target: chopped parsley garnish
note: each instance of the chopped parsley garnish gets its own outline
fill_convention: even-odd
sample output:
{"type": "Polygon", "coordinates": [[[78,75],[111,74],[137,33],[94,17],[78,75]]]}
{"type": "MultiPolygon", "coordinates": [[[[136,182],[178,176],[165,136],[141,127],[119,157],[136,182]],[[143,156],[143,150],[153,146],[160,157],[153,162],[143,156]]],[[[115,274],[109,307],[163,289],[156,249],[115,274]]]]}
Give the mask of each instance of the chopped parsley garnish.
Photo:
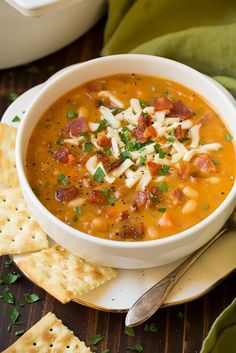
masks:
{"type": "Polygon", "coordinates": [[[8,273],[8,274],[3,275],[1,279],[2,279],[2,281],[6,284],[11,284],[15,283],[18,278],[22,276],[19,274],[8,273]]]}
{"type": "Polygon", "coordinates": [[[158,185],[158,190],[162,192],[164,192],[168,191],[168,184],[167,183],[163,181],[164,182],[160,182],[158,185]]]}
{"type": "Polygon", "coordinates": [[[162,165],[160,169],[159,167],[158,174],[158,175],[163,176],[161,175],[166,175],[169,171],[169,166],[166,165],[162,165]]]}
{"type": "Polygon", "coordinates": [[[90,344],[92,345],[96,345],[103,340],[103,336],[101,334],[98,334],[90,336],[89,341],[90,344]]]}
{"type": "Polygon", "coordinates": [[[126,145],[127,144],[130,138],[130,132],[128,128],[127,127],[123,127],[122,130],[121,134],[120,132],[122,143],[123,141],[126,145]]]}
{"type": "Polygon", "coordinates": [[[12,122],[19,122],[22,120],[18,117],[20,116],[15,116],[12,120],[12,122]]]}
{"type": "Polygon", "coordinates": [[[40,300],[39,296],[37,294],[33,293],[31,294],[24,294],[24,298],[25,302],[30,304],[40,300]]]}
{"type": "Polygon", "coordinates": [[[166,208],[157,208],[158,211],[162,213],[165,213],[166,212],[166,208]]]}
{"type": "Polygon", "coordinates": [[[165,157],[165,154],[160,147],[160,146],[157,142],[154,146],[154,148],[157,154],[158,153],[159,154],[159,158],[162,159],[165,157]]]}
{"type": "Polygon", "coordinates": [[[127,150],[133,152],[131,151],[135,151],[139,148],[137,148],[137,143],[132,141],[130,141],[128,142],[126,148],[127,146],[127,150]]]}
{"type": "Polygon", "coordinates": [[[111,150],[109,148],[105,148],[107,149],[104,149],[104,152],[106,156],[112,155],[111,154],[111,150]]]}
{"type": "Polygon", "coordinates": [[[117,200],[117,199],[113,197],[114,198],[110,198],[107,200],[109,205],[114,205],[117,200]]]}
{"type": "Polygon", "coordinates": [[[144,329],[145,332],[157,332],[157,327],[155,323],[146,323],[144,329]]]}
{"type": "Polygon", "coordinates": [[[106,119],[102,119],[104,120],[101,120],[98,127],[97,132],[101,132],[104,128],[105,130],[106,125],[107,127],[107,123],[106,119]]]}
{"type": "Polygon", "coordinates": [[[203,209],[204,211],[208,211],[210,209],[210,205],[207,203],[203,205],[203,209]]]}
{"type": "Polygon", "coordinates": [[[167,140],[172,143],[175,142],[176,138],[174,136],[170,136],[170,138],[169,136],[167,140]]]}
{"type": "Polygon", "coordinates": [[[135,337],[135,333],[133,328],[131,327],[129,327],[125,326],[125,334],[131,337],[135,337]]]}
{"type": "Polygon", "coordinates": [[[84,152],[87,153],[91,151],[93,147],[92,143],[88,142],[85,142],[84,145],[84,152]]]}
{"type": "Polygon", "coordinates": [[[142,108],[148,107],[146,106],[148,105],[146,101],[140,99],[139,102],[140,100],[140,104],[142,108]]]}
{"type": "Polygon", "coordinates": [[[78,216],[76,214],[73,218],[73,222],[76,223],[78,220],[78,216]]]}
{"type": "Polygon", "coordinates": [[[15,334],[17,336],[21,335],[25,333],[25,330],[23,329],[16,331],[15,334]]]}
{"type": "Polygon", "coordinates": [[[52,123],[47,123],[45,126],[46,129],[50,129],[52,125],[50,124],[52,123]]]}
{"type": "Polygon", "coordinates": [[[147,159],[146,157],[142,156],[140,156],[140,158],[139,162],[141,165],[145,164],[145,163],[147,159]]]}
{"type": "Polygon", "coordinates": [[[78,206],[74,208],[74,211],[79,215],[83,214],[82,213],[82,208],[78,206]]]}
{"type": "Polygon", "coordinates": [[[82,133],[81,131],[80,136],[87,137],[88,137],[88,132],[86,131],[83,132],[82,133]]]}
{"type": "Polygon", "coordinates": [[[183,137],[183,138],[179,140],[182,144],[183,143],[190,140],[190,138],[186,136],[183,137]]]}
{"type": "Polygon", "coordinates": [[[20,313],[16,310],[17,309],[13,307],[9,307],[8,310],[8,314],[13,324],[14,323],[15,323],[20,315],[20,313]]]}
{"type": "Polygon", "coordinates": [[[131,157],[131,155],[129,151],[126,150],[122,152],[121,155],[121,160],[123,161],[131,157]]]}
{"type": "Polygon", "coordinates": [[[116,108],[112,109],[112,114],[115,115],[116,115],[122,112],[124,110],[121,108],[116,108]]]}
{"type": "Polygon", "coordinates": [[[216,159],[213,159],[213,163],[216,165],[219,165],[220,163],[220,161],[216,159]]]}
{"type": "Polygon", "coordinates": [[[95,181],[96,181],[100,183],[103,179],[105,177],[105,173],[104,172],[101,168],[102,167],[98,167],[93,177],[95,181]]]}
{"type": "Polygon", "coordinates": [[[68,185],[70,182],[68,177],[63,174],[62,174],[58,177],[57,181],[59,184],[68,185]]]}
{"type": "Polygon", "coordinates": [[[7,92],[5,96],[8,101],[12,102],[16,100],[19,96],[19,94],[15,92],[7,92]]]}
{"type": "Polygon", "coordinates": [[[6,303],[10,304],[14,304],[14,298],[8,287],[5,287],[3,291],[3,295],[2,298],[6,303]]]}
{"type": "Polygon", "coordinates": [[[57,140],[56,143],[56,145],[60,145],[58,146],[64,145],[64,141],[60,140],[57,140]]]}
{"type": "Polygon", "coordinates": [[[137,353],[143,352],[144,349],[142,345],[138,343],[139,344],[136,344],[132,346],[127,347],[126,350],[129,350],[135,352],[139,352],[137,353]]]}
{"type": "Polygon", "coordinates": [[[102,192],[105,197],[109,197],[110,191],[109,189],[103,189],[102,192]]]}
{"type": "Polygon", "coordinates": [[[73,111],[68,111],[67,113],[67,117],[68,119],[72,119],[76,117],[77,117],[77,113],[76,113],[73,111]]]}
{"type": "Polygon", "coordinates": [[[228,131],[226,135],[226,140],[229,141],[230,141],[234,138],[233,137],[228,131]]]}

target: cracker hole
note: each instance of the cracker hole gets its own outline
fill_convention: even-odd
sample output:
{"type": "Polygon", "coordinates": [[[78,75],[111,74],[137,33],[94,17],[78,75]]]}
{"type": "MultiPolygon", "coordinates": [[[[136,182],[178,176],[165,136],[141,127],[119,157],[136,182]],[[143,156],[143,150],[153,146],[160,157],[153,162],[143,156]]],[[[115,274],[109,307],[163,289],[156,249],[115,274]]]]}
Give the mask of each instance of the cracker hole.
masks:
{"type": "Polygon", "coordinates": [[[7,221],[10,222],[10,219],[8,217],[7,221]]]}
{"type": "MultiPolygon", "coordinates": [[[[37,237],[33,236],[32,235],[32,239],[35,239],[37,237]]],[[[50,328],[50,330],[51,330],[51,329],[50,328]]]]}
{"type": "Polygon", "coordinates": [[[12,242],[16,241],[14,240],[16,239],[11,239],[12,242]]]}
{"type": "Polygon", "coordinates": [[[31,216],[28,216],[27,219],[31,219],[31,216]]]}
{"type": "Polygon", "coordinates": [[[50,347],[53,347],[53,344],[50,344],[50,347]]]}
{"type": "Polygon", "coordinates": [[[71,347],[69,345],[65,347],[68,349],[71,347]]]}
{"type": "Polygon", "coordinates": [[[36,346],[38,344],[35,342],[34,341],[33,346],[36,346]]]}
{"type": "Polygon", "coordinates": [[[21,226],[20,228],[19,228],[21,232],[23,229],[21,226]]]}
{"type": "Polygon", "coordinates": [[[50,328],[51,333],[53,330],[53,328],[50,328]]]}
{"type": "Polygon", "coordinates": [[[6,202],[6,199],[3,199],[3,202],[6,202]]]}
{"type": "Polygon", "coordinates": [[[16,211],[18,211],[18,208],[15,208],[16,211]]]}

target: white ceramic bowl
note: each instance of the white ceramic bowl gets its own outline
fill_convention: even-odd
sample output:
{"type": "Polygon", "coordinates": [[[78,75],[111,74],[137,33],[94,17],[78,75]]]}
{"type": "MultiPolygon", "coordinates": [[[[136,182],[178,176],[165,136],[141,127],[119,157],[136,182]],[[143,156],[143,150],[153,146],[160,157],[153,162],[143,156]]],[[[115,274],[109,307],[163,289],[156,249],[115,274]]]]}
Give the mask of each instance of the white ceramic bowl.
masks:
{"type": "Polygon", "coordinates": [[[105,13],[106,4],[106,0],[24,0],[0,0],[0,45],[1,49],[0,62],[0,69],[7,68],[32,61],[47,55],[67,45],[82,35],[94,25],[101,17],[105,13]]]}
{"type": "Polygon", "coordinates": [[[157,266],[175,261],[188,255],[204,244],[220,229],[232,212],[235,206],[236,184],[222,204],[209,216],[198,224],[180,233],[163,239],[140,242],[121,242],[103,239],[91,236],[74,229],[61,221],[51,214],[39,201],[32,191],[26,177],[24,166],[28,142],[35,125],[45,110],[62,95],[74,88],[90,80],[109,75],[120,73],[134,73],[171,79],[194,90],[206,99],[222,119],[236,140],[236,106],[233,98],[226,90],[204,75],[180,63],[160,57],[128,54],[124,55],[116,55],[97,59],[76,65],[52,78],[33,101],[25,114],[25,118],[21,123],[17,137],[16,150],[16,162],[20,183],[25,199],[30,210],[43,229],[58,243],[84,258],[89,259],[101,264],[122,268],[136,269],[157,266]]]}

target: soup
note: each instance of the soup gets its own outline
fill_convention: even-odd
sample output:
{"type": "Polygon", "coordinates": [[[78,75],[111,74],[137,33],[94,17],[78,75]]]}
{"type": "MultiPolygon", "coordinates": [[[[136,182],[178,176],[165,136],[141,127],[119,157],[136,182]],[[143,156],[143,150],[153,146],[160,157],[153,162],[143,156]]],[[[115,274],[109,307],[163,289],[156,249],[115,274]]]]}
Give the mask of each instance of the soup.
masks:
{"type": "Polygon", "coordinates": [[[31,136],[28,147],[26,166],[28,179],[32,189],[45,207],[59,219],[76,229],[95,236],[113,240],[126,241],[143,241],[167,237],[187,229],[203,220],[217,208],[226,197],[234,184],[235,174],[235,154],[231,135],[217,115],[202,97],[189,89],[169,80],[133,74],[120,74],[99,79],[85,84],[66,94],[57,101],[42,115],[31,136]]]}

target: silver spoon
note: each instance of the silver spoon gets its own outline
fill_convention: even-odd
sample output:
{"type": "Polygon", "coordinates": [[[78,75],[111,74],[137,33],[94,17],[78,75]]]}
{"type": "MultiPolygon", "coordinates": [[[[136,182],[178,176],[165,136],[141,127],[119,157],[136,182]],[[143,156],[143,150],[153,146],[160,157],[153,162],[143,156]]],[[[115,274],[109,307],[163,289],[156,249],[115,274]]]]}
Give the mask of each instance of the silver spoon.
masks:
{"type": "Polygon", "coordinates": [[[141,324],[151,317],[160,307],[163,303],[165,299],[178,281],[183,275],[200,257],[218,238],[228,231],[232,230],[236,230],[235,216],[233,213],[230,218],[217,234],[209,241],[199,249],[191,255],[182,263],[174,270],[157,283],[143,294],[133,305],[129,310],[126,317],[125,323],[127,327],[133,327],[137,326],[141,324]]]}

